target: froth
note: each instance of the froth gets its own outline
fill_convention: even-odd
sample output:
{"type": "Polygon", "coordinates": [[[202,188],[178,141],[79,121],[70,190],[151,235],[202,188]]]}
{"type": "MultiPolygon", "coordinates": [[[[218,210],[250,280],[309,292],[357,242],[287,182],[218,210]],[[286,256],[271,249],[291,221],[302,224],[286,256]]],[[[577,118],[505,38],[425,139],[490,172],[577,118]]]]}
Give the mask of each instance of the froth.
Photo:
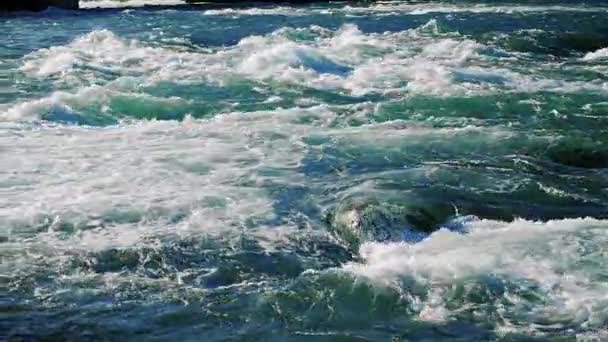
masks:
{"type": "Polygon", "coordinates": [[[112,0],[80,0],[80,8],[86,9],[101,8],[113,8],[130,7],[153,6],[164,6],[181,5],[187,3],[183,0],[128,0],[124,1],[112,0]]]}
{"type": "Polygon", "coordinates": [[[94,31],[77,39],[73,42],[66,46],[53,47],[37,51],[25,57],[25,62],[21,69],[23,72],[37,76],[49,76],[67,71],[80,61],[80,59],[89,58],[100,63],[108,62],[115,57],[116,51],[123,51],[127,48],[127,44],[123,41],[117,38],[111,31],[104,30],[94,31]]]}
{"type": "Polygon", "coordinates": [[[603,48],[596,51],[588,53],[583,57],[583,60],[590,61],[601,59],[605,59],[608,58],[608,48],[603,48]]]}
{"type": "Polygon", "coordinates": [[[209,10],[203,11],[204,15],[212,16],[231,15],[229,16],[250,15],[276,15],[289,16],[306,15],[307,11],[291,7],[282,7],[278,7],[264,8],[251,8],[243,9],[233,8],[229,8],[213,10],[209,10]]]}
{"type": "MultiPolygon", "coordinates": [[[[445,230],[438,231],[428,239],[414,245],[402,243],[366,243],[361,248],[360,253],[365,262],[349,264],[344,269],[369,278],[373,281],[384,285],[399,284],[402,278],[413,277],[418,281],[428,285],[435,291],[441,291],[456,283],[492,276],[497,276],[521,285],[531,282],[537,286],[546,298],[542,306],[534,308],[529,319],[539,319],[543,317],[550,321],[552,317],[561,316],[590,328],[601,326],[606,318],[603,314],[604,304],[594,305],[596,301],[606,300],[606,287],[597,283],[592,279],[597,269],[576,266],[589,256],[581,255],[580,249],[584,245],[587,250],[592,251],[599,247],[608,237],[606,230],[608,222],[600,220],[587,218],[537,222],[518,220],[511,223],[484,220],[467,222],[468,233],[463,235],[445,230]]],[[[439,301],[436,295],[431,295],[421,311],[421,319],[433,320],[444,316],[442,304],[445,299],[439,301]]],[[[525,298],[507,298],[521,303],[525,298]]],[[[598,254],[596,261],[601,263],[602,256],[598,254]]],[[[508,295],[517,297],[516,293],[508,295]]]]}
{"type": "Polygon", "coordinates": [[[206,10],[204,15],[273,15],[294,16],[303,15],[307,13],[326,14],[340,14],[348,16],[375,15],[410,15],[414,16],[425,15],[436,13],[496,13],[519,14],[530,14],[554,12],[605,12],[608,10],[604,7],[551,5],[547,6],[539,5],[507,5],[473,4],[460,5],[455,4],[412,3],[393,1],[394,2],[383,1],[379,1],[369,6],[355,6],[347,5],[342,7],[326,8],[309,8],[305,11],[294,8],[277,7],[265,8],[249,8],[245,9],[231,8],[216,10],[206,10]]]}
{"type": "MultiPolygon", "coordinates": [[[[164,82],[180,84],[211,84],[225,86],[243,79],[269,84],[299,85],[310,88],[343,92],[358,96],[376,93],[393,97],[411,93],[431,94],[437,96],[505,91],[532,92],[543,90],[568,92],[581,90],[604,91],[607,83],[600,80],[588,82],[538,78],[509,68],[513,56],[501,57],[491,53],[493,48],[454,33],[442,33],[434,19],[417,28],[400,32],[364,33],[356,26],[348,24],[335,31],[316,26],[305,28],[284,28],[263,36],[252,36],[242,39],[237,45],[215,49],[178,49],[168,46],[150,46],[140,41],[123,38],[107,30],[92,31],[69,44],[36,51],[25,57],[21,70],[30,77],[48,78],[63,89],[77,87],[82,90],[94,85],[102,93],[111,93],[116,89],[128,93],[139,93],[141,88],[164,82]],[[304,32],[309,39],[295,38],[304,32]]],[[[3,118],[31,117],[36,114],[27,108],[43,108],[35,102],[57,102],[57,98],[76,95],[63,94],[14,105],[3,118]]],[[[593,55],[601,56],[604,52],[600,50],[593,55]]]]}
{"type": "Polygon", "coordinates": [[[568,6],[552,5],[548,6],[538,5],[532,5],[528,6],[522,5],[501,5],[479,4],[452,5],[434,4],[421,4],[381,2],[368,7],[354,7],[346,6],[344,10],[351,13],[366,13],[424,15],[435,13],[502,13],[515,14],[519,13],[526,14],[554,12],[605,12],[608,10],[604,7],[580,6],[568,6]]]}

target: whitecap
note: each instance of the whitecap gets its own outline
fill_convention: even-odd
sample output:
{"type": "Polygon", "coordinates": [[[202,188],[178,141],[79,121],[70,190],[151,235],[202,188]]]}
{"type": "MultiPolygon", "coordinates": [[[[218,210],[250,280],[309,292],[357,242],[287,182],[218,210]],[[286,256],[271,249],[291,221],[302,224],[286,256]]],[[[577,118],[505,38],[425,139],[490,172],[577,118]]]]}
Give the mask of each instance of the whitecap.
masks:
{"type": "MultiPolygon", "coordinates": [[[[545,79],[510,69],[503,57],[487,54],[491,47],[453,33],[441,33],[435,19],[417,28],[400,32],[364,33],[355,25],[347,24],[334,31],[316,26],[295,29],[283,28],[266,35],[245,37],[235,46],[212,49],[177,49],[172,46],[150,46],[140,41],[121,37],[108,30],[96,30],[82,36],[68,44],[35,51],[24,57],[21,71],[30,77],[49,79],[62,89],[75,88],[85,89],[92,86],[103,88],[99,93],[110,93],[117,88],[126,93],[138,93],[141,87],[153,86],[161,82],[170,82],[178,84],[211,84],[225,87],[241,79],[251,79],[260,82],[275,82],[324,90],[333,90],[359,96],[376,93],[393,97],[411,93],[441,96],[502,91],[530,92],[543,91],[575,92],[582,91],[605,91],[608,83],[601,80],[586,82],[577,80],[545,79]],[[315,39],[302,41],[293,38],[293,34],[308,31],[315,39]]],[[[22,104],[12,104],[0,114],[4,118],[16,118],[29,115],[16,115],[15,107],[22,104]]],[[[30,100],[48,103],[48,99],[30,100]]],[[[74,96],[78,94],[63,94],[59,97],[74,96]]]]}
{"type": "Polygon", "coordinates": [[[592,61],[597,60],[604,59],[608,58],[608,48],[603,48],[596,51],[587,53],[583,58],[583,60],[588,61],[592,61]]]}
{"type": "MultiPolygon", "coordinates": [[[[364,262],[345,265],[344,270],[363,276],[382,286],[399,286],[401,278],[413,277],[417,281],[430,286],[430,292],[449,288],[452,284],[492,276],[497,276],[524,287],[531,282],[537,286],[545,299],[541,304],[528,303],[529,307],[516,315],[530,316],[525,321],[538,320],[550,321],[555,317],[594,329],[602,326],[605,322],[605,305],[608,301],[606,284],[598,283],[592,279],[604,272],[592,264],[582,267],[580,261],[589,259],[589,255],[581,254],[583,250],[592,251],[601,250],[608,239],[608,221],[588,218],[536,222],[519,219],[509,223],[489,220],[475,220],[465,223],[468,234],[460,234],[446,230],[440,230],[418,244],[368,242],[361,246],[360,254],[364,262]]],[[[443,313],[442,305],[444,300],[431,295],[428,303],[424,301],[420,313],[422,319],[434,319],[452,315],[454,312],[443,313]],[[437,308],[441,314],[434,317],[432,308],[437,308]]],[[[505,299],[515,304],[526,301],[515,293],[505,293],[505,299]]],[[[593,253],[599,266],[606,261],[603,254],[593,253]]],[[[533,325],[524,328],[536,331],[533,325]]],[[[508,320],[501,325],[509,325],[508,320]]],[[[516,306],[509,310],[518,310],[516,306]]]]}
{"type": "Polygon", "coordinates": [[[186,4],[185,0],[128,0],[124,1],[110,0],[80,0],[80,8],[84,9],[107,8],[137,7],[148,6],[168,6],[181,5],[186,4]]]}

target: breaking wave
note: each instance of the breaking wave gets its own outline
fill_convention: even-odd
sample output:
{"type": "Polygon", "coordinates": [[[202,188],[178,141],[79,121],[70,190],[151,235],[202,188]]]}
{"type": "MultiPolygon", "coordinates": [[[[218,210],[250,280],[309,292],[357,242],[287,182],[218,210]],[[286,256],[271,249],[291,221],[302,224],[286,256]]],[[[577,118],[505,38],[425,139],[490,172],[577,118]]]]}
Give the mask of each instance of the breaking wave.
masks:
{"type": "Polygon", "coordinates": [[[124,0],[120,1],[116,0],[80,0],[80,8],[86,9],[105,8],[137,7],[150,6],[171,6],[187,4],[185,0],[124,0]]]}
{"type": "MultiPolygon", "coordinates": [[[[367,5],[324,4],[195,10],[191,7],[68,12],[56,11],[6,17],[0,24],[9,42],[0,52],[0,274],[2,278],[0,340],[110,339],[257,340],[447,340],[606,339],[608,305],[605,246],[608,242],[607,171],[608,82],[602,29],[607,13],[602,5],[542,4],[534,5],[379,2],[367,5]]],[[[85,7],[127,7],[144,2],[92,2],[85,7]]]]}
{"type": "Polygon", "coordinates": [[[587,53],[583,58],[583,60],[590,61],[595,60],[604,59],[608,58],[608,48],[603,48],[596,51],[587,53]]]}
{"type": "MultiPolygon", "coordinates": [[[[545,79],[506,67],[514,57],[508,54],[499,57],[494,48],[453,33],[441,33],[436,21],[432,20],[418,28],[395,33],[365,34],[353,25],[346,25],[335,31],[315,26],[304,29],[280,29],[267,35],[246,37],[234,46],[217,49],[180,49],[152,46],[138,40],[123,38],[108,30],[98,30],[77,38],[71,44],[35,51],[24,58],[21,71],[30,77],[51,79],[58,87],[77,86],[81,89],[76,94],[59,91],[47,98],[32,100],[4,107],[4,113],[0,115],[5,121],[26,118],[59,117],[45,113],[58,110],[69,113],[68,117],[83,116],[84,108],[96,108],[100,115],[118,118],[132,115],[128,112],[122,113],[112,104],[120,93],[153,99],[163,103],[193,103],[176,93],[168,97],[155,90],[164,83],[204,86],[211,89],[245,81],[254,82],[249,91],[250,95],[262,96],[257,89],[274,88],[277,82],[285,86],[294,85],[321,91],[340,91],[355,97],[378,95],[397,97],[407,94],[429,94],[441,96],[503,92],[524,92],[555,91],[559,92],[604,91],[608,84],[600,79],[593,82],[562,79],[545,79]]],[[[185,106],[186,110],[173,115],[158,114],[158,118],[183,118],[187,113],[199,117],[204,113],[188,112],[191,106],[185,106]]],[[[602,50],[586,57],[601,56],[602,50]]],[[[223,110],[233,111],[228,103],[223,110]]],[[[98,119],[83,122],[106,122],[98,119]]],[[[65,121],[82,121],[69,118],[65,121]]]]}
{"type": "Polygon", "coordinates": [[[447,320],[460,317],[468,312],[485,311],[491,315],[500,315],[503,319],[497,328],[500,334],[519,330],[540,335],[551,335],[551,330],[570,326],[585,330],[600,329],[606,322],[606,289],[602,282],[598,282],[596,263],[603,259],[600,250],[608,237],[605,233],[607,225],[606,221],[588,218],[540,222],[517,220],[511,223],[484,220],[467,223],[467,234],[463,235],[445,230],[436,231],[430,238],[415,245],[403,243],[366,243],[360,249],[364,263],[351,263],[343,269],[364,276],[373,282],[389,286],[403,286],[411,280],[427,286],[419,306],[419,318],[423,320],[447,320]],[[495,287],[484,294],[474,294],[479,283],[495,287]],[[487,296],[483,305],[477,304],[473,298],[478,295],[487,296]]]}

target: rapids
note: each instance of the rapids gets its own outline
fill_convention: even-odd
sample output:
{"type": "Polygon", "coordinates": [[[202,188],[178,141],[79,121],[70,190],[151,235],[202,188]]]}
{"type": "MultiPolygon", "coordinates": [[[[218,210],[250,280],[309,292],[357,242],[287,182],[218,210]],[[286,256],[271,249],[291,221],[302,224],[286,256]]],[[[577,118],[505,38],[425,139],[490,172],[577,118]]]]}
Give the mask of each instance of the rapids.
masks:
{"type": "Polygon", "coordinates": [[[0,16],[0,207],[0,340],[271,340],[275,341],[502,340],[600,340],[608,338],[608,97],[608,6],[601,1],[475,2],[381,2],[370,4],[323,3],[222,9],[191,6],[165,7],[178,2],[158,0],[159,8],[137,7],[145,2],[82,1],[83,10],[0,16]]]}

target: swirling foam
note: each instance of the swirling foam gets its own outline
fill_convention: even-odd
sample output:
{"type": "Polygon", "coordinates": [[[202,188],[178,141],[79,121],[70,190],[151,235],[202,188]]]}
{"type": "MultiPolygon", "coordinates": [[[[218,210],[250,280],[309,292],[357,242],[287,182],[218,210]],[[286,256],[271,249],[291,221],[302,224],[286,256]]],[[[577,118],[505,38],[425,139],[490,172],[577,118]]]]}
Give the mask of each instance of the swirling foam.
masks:
{"type": "MultiPolygon", "coordinates": [[[[250,36],[243,39],[235,46],[212,49],[177,49],[170,47],[149,46],[143,42],[120,37],[108,30],[93,31],[64,46],[58,46],[33,52],[25,57],[21,71],[31,77],[49,79],[62,88],[81,88],[76,94],[55,94],[47,99],[37,99],[5,106],[0,117],[7,120],[37,115],[28,108],[46,108],[39,103],[51,103],[69,106],[62,98],[79,96],[83,89],[97,87],[101,94],[109,94],[115,90],[135,94],[140,93],[142,88],[164,82],[179,84],[211,84],[223,86],[245,79],[270,85],[276,82],[289,86],[297,85],[315,89],[344,92],[357,97],[375,93],[397,98],[409,93],[442,96],[491,93],[498,91],[528,92],[547,91],[569,92],[586,91],[606,91],[608,83],[600,79],[590,83],[577,80],[537,78],[535,72],[525,73],[511,69],[512,56],[497,57],[492,52],[493,48],[454,33],[441,33],[434,19],[418,28],[394,33],[362,33],[357,26],[348,24],[335,31],[315,26],[297,29],[284,28],[263,36],[250,36]],[[303,32],[315,38],[306,40],[294,38],[303,32]]],[[[80,101],[98,101],[93,97],[87,96],[80,101]]],[[[540,69],[550,66],[540,65],[540,69]]]]}
{"type": "Polygon", "coordinates": [[[116,0],[80,0],[80,8],[84,9],[107,8],[137,7],[148,6],[170,6],[181,5],[186,4],[185,0],[124,0],[120,1],[116,0]]]}
{"type": "Polygon", "coordinates": [[[591,61],[608,58],[608,48],[603,48],[596,51],[587,53],[583,58],[583,60],[587,61],[591,61]]]}
{"type": "MultiPolygon", "coordinates": [[[[418,281],[429,285],[434,293],[420,311],[421,319],[446,319],[454,313],[446,309],[442,292],[457,281],[492,275],[502,277],[523,287],[533,283],[546,298],[541,304],[527,303],[533,307],[525,321],[571,321],[593,330],[603,326],[607,319],[608,287],[603,283],[598,283],[594,278],[599,270],[594,264],[600,265],[606,261],[606,255],[600,252],[608,239],[608,221],[587,218],[539,222],[517,220],[511,223],[483,220],[466,223],[469,233],[464,235],[444,230],[436,232],[428,239],[414,245],[402,243],[367,243],[360,248],[364,263],[353,263],[344,267],[347,271],[367,277],[378,284],[399,286],[399,278],[414,277],[418,281]],[[583,266],[585,260],[591,262],[583,266]]],[[[506,293],[499,300],[508,300],[513,306],[527,302],[516,293],[506,293]]],[[[540,334],[539,327],[531,325],[520,329],[540,334]]],[[[508,320],[502,328],[509,329],[508,320]]]]}

